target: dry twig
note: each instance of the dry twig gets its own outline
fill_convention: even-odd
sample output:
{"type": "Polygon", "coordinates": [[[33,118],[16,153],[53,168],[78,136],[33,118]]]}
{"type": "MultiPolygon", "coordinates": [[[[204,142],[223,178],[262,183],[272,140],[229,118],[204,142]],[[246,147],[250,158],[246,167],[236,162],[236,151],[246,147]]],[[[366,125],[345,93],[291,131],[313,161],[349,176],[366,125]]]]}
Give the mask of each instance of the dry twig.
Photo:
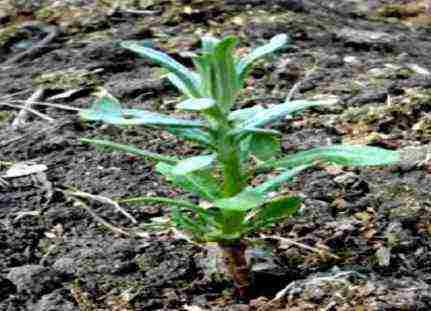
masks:
{"type": "Polygon", "coordinates": [[[45,91],[43,88],[38,88],[32,95],[24,105],[18,115],[14,120],[11,125],[13,129],[19,128],[25,124],[28,114],[28,113],[30,109],[34,114],[35,112],[40,116],[41,114],[32,109],[31,110],[32,103],[32,102],[40,100],[43,96],[45,91]]]}

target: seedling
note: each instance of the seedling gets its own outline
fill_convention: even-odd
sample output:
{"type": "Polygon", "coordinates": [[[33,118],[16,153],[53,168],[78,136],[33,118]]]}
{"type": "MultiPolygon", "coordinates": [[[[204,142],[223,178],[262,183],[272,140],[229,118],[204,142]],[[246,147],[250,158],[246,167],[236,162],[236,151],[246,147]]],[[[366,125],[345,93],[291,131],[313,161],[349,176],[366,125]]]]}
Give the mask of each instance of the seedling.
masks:
{"type": "Polygon", "coordinates": [[[239,40],[231,35],[220,40],[204,36],[200,53],[192,58],[196,70],[192,71],[162,52],[143,46],[138,42],[128,41],[121,43],[122,47],[129,49],[169,70],[167,78],[188,98],[175,106],[178,110],[191,112],[201,117],[196,119],[186,119],[144,110],[122,108],[118,100],[108,95],[102,97],[93,104],[91,108],[81,111],[81,117],[87,120],[100,121],[120,126],[129,125],[144,126],[165,130],[183,139],[194,141],[202,147],[202,154],[184,159],[157,154],[130,146],[97,139],[82,139],[83,142],[108,147],[144,157],[158,162],[155,169],[174,185],[199,197],[206,206],[199,205],[184,199],[157,197],[144,197],[136,200],[143,202],[168,204],[172,207],[171,222],[198,242],[216,242],[221,248],[238,295],[244,298],[248,294],[250,286],[250,271],[245,258],[246,244],[243,237],[251,233],[274,224],[296,212],[302,204],[301,197],[280,195],[274,197],[267,194],[277,191],[280,186],[317,162],[353,166],[386,165],[398,162],[399,153],[374,147],[351,145],[338,145],[316,148],[284,156],[280,155],[279,140],[281,133],[268,127],[275,122],[309,108],[329,104],[323,101],[295,100],[267,107],[258,106],[235,110],[235,102],[255,61],[285,46],[288,41],[287,35],[281,34],[272,38],[269,43],[254,50],[243,58],[236,57],[234,50],[239,40]],[[250,182],[257,174],[271,171],[280,172],[276,177],[270,177],[257,186],[251,186],[250,182]]]}

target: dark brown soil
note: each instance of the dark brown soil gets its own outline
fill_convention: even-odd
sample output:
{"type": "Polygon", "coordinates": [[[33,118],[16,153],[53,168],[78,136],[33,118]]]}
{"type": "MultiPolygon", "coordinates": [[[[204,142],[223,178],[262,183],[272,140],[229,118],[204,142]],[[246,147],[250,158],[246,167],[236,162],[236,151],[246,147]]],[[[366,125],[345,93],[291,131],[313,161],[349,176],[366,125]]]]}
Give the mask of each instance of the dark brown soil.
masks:
{"type": "MultiPolygon", "coordinates": [[[[283,132],[283,150],[289,152],[340,142],[367,144],[394,149],[428,145],[431,139],[431,20],[426,14],[425,1],[368,1],[359,1],[257,0],[145,1],[126,1],[114,11],[112,1],[73,0],[63,4],[56,1],[5,1],[0,8],[0,178],[16,163],[23,162],[47,166],[46,171],[26,176],[0,179],[0,310],[52,311],[57,310],[425,310],[431,310],[431,165],[426,158],[395,167],[354,169],[331,167],[310,169],[284,190],[304,196],[305,204],[302,213],[265,232],[268,238],[250,248],[256,291],[250,303],[236,301],[231,295],[232,284],[212,269],[214,250],[192,244],[173,231],[148,232],[146,238],[114,232],[65,194],[64,190],[78,190],[110,198],[156,195],[174,198],[184,196],[178,189],[171,188],[153,170],[152,163],[118,152],[106,152],[78,142],[81,137],[105,138],[162,153],[186,155],[198,152],[197,148],[167,134],[141,128],[118,128],[79,120],[76,111],[39,105],[32,107],[55,121],[51,123],[30,113],[24,126],[15,129],[12,124],[21,109],[10,105],[22,105],[39,87],[45,91],[40,101],[80,108],[89,106],[98,87],[104,88],[130,106],[171,113],[179,95],[161,76],[164,72],[116,45],[123,39],[145,40],[146,44],[165,50],[186,64],[191,62],[184,53],[197,48],[200,34],[211,32],[216,35],[238,34],[245,49],[256,46],[276,34],[286,32],[292,37],[292,45],[268,61],[257,65],[239,104],[245,106],[261,103],[275,104],[283,99],[297,82],[301,81],[294,97],[336,96],[340,102],[335,108],[311,111],[277,125],[283,132]],[[58,32],[48,44],[11,63],[11,58],[35,46],[49,35],[48,23],[58,32]],[[289,239],[319,249],[320,253],[292,244],[289,239]],[[403,13],[398,3],[409,2],[409,12],[403,13]],[[56,95],[71,91],[65,98],[53,99],[56,95]],[[29,21],[39,21],[32,27],[23,27],[29,21]]],[[[91,210],[113,225],[132,233],[139,227],[111,206],[88,200],[91,210]]],[[[122,206],[141,224],[169,215],[169,206],[122,206]]]]}

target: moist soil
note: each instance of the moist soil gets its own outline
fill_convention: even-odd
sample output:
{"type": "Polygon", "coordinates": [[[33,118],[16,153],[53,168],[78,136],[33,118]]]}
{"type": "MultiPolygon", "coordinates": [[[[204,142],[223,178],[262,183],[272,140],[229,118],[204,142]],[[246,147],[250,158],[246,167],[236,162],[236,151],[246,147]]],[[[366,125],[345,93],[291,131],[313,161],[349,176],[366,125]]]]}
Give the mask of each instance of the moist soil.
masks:
{"type": "Polygon", "coordinates": [[[0,177],[0,299],[0,310],[284,310],[431,310],[431,180],[427,149],[431,136],[431,21],[425,1],[303,1],[297,0],[175,1],[161,0],[139,1],[6,1],[0,4],[0,177]],[[239,107],[278,104],[290,91],[293,99],[330,98],[338,102],[329,108],[311,110],[275,125],[283,133],[282,148],[285,153],[338,143],[364,144],[403,150],[404,162],[394,167],[353,169],[345,167],[321,166],[311,169],[283,188],[283,192],[305,197],[301,213],[265,231],[265,236],[250,236],[248,258],[253,265],[254,291],[251,301],[238,301],[232,294],[232,283],[214,268],[217,251],[213,246],[196,245],[174,229],[151,230],[144,226],[155,219],[167,219],[170,206],[120,205],[137,220],[136,224],[107,201],[72,197],[65,191],[80,191],[113,199],[141,196],[187,197],[182,191],[169,186],[153,169],[153,163],[121,152],[111,152],[79,142],[82,137],[108,139],[160,153],[186,156],[199,152],[195,145],[177,139],[166,133],[144,128],[120,128],[79,120],[76,109],[89,107],[96,92],[102,88],[118,98],[127,106],[171,113],[181,97],[163,78],[165,71],[119,47],[118,42],[132,39],[165,51],[186,65],[192,64],[188,52],[197,50],[200,36],[208,32],[218,36],[236,34],[241,40],[241,55],[279,33],[289,33],[292,43],[275,56],[257,64],[238,103],[239,107]],[[36,101],[64,106],[32,105],[42,118],[29,111],[22,124],[14,125],[22,106],[40,89],[36,101]],[[7,176],[17,163],[28,164],[22,176],[7,176]]]}

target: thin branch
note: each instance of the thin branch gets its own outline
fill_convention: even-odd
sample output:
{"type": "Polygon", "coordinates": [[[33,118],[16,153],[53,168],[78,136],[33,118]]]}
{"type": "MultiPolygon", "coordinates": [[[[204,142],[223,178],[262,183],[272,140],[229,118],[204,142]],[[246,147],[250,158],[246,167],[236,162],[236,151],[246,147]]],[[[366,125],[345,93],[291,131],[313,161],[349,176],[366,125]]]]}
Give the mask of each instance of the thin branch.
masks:
{"type": "Polygon", "coordinates": [[[291,239],[270,235],[272,236],[262,235],[261,236],[262,238],[266,238],[278,240],[282,242],[294,245],[299,247],[316,253],[322,256],[322,254],[326,255],[327,256],[338,260],[340,257],[334,254],[333,254],[326,249],[322,248],[318,248],[312,247],[302,243],[297,242],[291,239]]]}
{"type": "Polygon", "coordinates": [[[12,123],[12,128],[15,129],[20,127],[24,125],[26,121],[28,114],[29,109],[33,110],[33,114],[35,112],[39,114],[39,113],[32,109],[31,108],[32,104],[33,101],[37,101],[43,97],[45,90],[42,88],[38,88],[32,95],[25,103],[18,115],[12,123]]]}
{"type": "MultiPolygon", "coordinates": [[[[45,102],[34,101],[30,103],[34,105],[35,106],[44,106],[56,108],[64,110],[79,111],[83,110],[81,108],[73,107],[66,105],[49,103],[45,102]]],[[[19,100],[9,100],[8,103],[5,103],[3,104],[8,106],[15,107],[21,107],[19,106],[15,106],[9,103],[24,103],[29,101],[19,100]]],[[[0,100],[2,99],[1,97],[0,100]]]]}
{"type": "Polygon", "coordinates": [[[137,224],[138,222],[132,215],[119,206],[119,204],[109,198],[102,196],[98,195],[94,195],[89,193],[78,191],[74,192],[70,191],[65,191],[68,195],[77,197],[82,198],[89,199],[103,203],[109,205],[113,207],[118,211],[131,220],[133,224],[137,224]]]}
{"type": "Polygon", "coordinates": [[[45,114],[41,113],[38,111],[29,107],[20,105],[15,105],[8,103],[0,103],[0,105],[4,106],[8,106],[8,107],[20,109],[34,114],[35,115],[51,123],[54,123],[55,121],[54,119],[45,114]]]}

